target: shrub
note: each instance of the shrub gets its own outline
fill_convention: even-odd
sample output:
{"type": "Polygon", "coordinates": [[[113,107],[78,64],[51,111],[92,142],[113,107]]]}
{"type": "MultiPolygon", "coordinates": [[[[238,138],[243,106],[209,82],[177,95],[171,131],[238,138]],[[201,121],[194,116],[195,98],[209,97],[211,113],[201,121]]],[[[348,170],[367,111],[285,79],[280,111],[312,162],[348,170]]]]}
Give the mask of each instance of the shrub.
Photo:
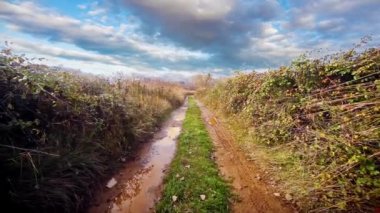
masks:
{"type": "Polygon", "coordinates": [[[0,60],[0,179],[1,199],[7,208],[39,212],[70,212],[83,210],[87,201],[91,198],[96,187],[118,164],[120,157],[128,155],[138,143],[145,141],[156,129],[161,121],[167,116],[169,112],[180,105],[184,98],[182,90],[179,86],[156,81],[144,82],[121,79],[111,80],[99,77],[64,71],[58,71],[46,66],[36,65],[27,62],[24,58],[12,55],[3,50],[0,60]]]}
{"type": "Polygon", "coordinates": [[[359,52],[352,50],[339,53],[319,59],[310,59],[303,56],[294,61],[290,66],[263,73],[257,73],[241,74],[232,78],[224,80],[199,94],[207,104],[226,113],[234,118],[238,117],[243,123],[248,123],[250,137],[255,138],[258,143],[281,150],[290,148],[294,156],[301,161],[305,171],[310,172],[309,185],[299,186],[303,191],[292,191],[296,196],[301,207],[306,210],[326,211],[331,210],[357,210],[366,211],[379,204],[380,194],[380,86],[380,48],[374,48],[359,52]]]}

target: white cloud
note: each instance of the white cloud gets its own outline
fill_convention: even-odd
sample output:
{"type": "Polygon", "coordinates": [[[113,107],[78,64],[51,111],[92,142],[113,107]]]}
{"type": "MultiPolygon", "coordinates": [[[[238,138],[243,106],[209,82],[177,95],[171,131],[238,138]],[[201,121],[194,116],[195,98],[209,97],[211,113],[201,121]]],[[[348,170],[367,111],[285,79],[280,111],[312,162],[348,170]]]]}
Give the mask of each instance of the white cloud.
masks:
{"type": "Polygon", "coordinates": [[[86,61],[98,62],[106,64],[119,65],[126,65],[122,61],[114,57],[100,54],[84,50],[75,50],[67,48],[62,48],[55,45],[44,44],[40,42],[36,43],[37,42],[29,42],[25,40],[8,38],[8,40],[12,42],[12,49],[19,52],[30,53],[35,53],[49,57],[60,57],[69,59],[73,60],[86,61]]]}
{"type": "Polygon", "coordinates": [[[278,33],[278,30],[275,28],[274,28],[272,24],[268,22],[269,23],[263,23],[262,26],[261,32],[263,36],[270,36],[274,35],[278,33]]]}
{"type": "Polygon", "coordinates": [[[174,18],[178,18],[193,19],[201,21],[210,21],[223,19],[225,17],[231,12],[234,7],[235,1],[233,0],[199,0],[195,1],[189,0],[159,0],[161,1],[153,0],[128,0],[129,3],[155,11],[158,13],[165,13],[166,16],[170,16],[174,18]]]}
{"type": "Polygon", "coordinates": [[[378,9],[380,5],[380,1],[376,0],[320,0],[311,2],[299,1],[295,4],[295,8],[291,9],[289,15],[292,17],[286,25],[290,29],[300,29],[315,30],[338,31],[344,28],[347,32],[353,26],[357,26],[357,22],[361,22],[364,24],[371,22],[371,19],[378,19],[378,9]]]}
{"type": "MultiPolygon", "coordinates": [[[[260,66],[262,66],[269,68],[274,68],[278,66],[286,64],[287,62],[305,52],[306,50],[298,45],[297,39],[299,39],[295,34],[291,33],[283,33],[277,30],[278,31],[273,30],[271,26],[265,25],[264,24],[264,28],[269,29],[269,33],[265,33],[260,36],[251,38],[249,43],[247,47],[239,51],[239,57],[244,60],[254,60],[260,62],[260,66]]],[[[264,69],[261,67],[259,70],[260,72],[264,69]]]]}
{"type": "Polygon", "coordinates": [[[87,14],[91,16],[95,16],[103,14],[107,12],[107,10],[103,8],[95,8],[95,9],[88,11],[88,12],[87,14]]]}
{"type": "Polygon", "coordinates": [[[194,51],[162,42],[152,43],[149,38],[145,38],[137,33],[125,35],[120,33],[120,29],[115,29],[115,27],[98,24],[85,23],[77,19],[57,14],[44,8],[41,8],[30,2],[22,3],[18,5],[6,2],[0,2],[0,19],[7,21],[11,25],[16,26],[19,31],[49,37],[50,39],[74,44],[88,50],[95,51],[100,53],[105,52],[112,54],[121,55],[135,54],[146,55],[155,58],[174,62],[178,61],[195,59],[204,60],[210,58],[209,54],[198,51],[194,51]]]}
{"type": "Polygon", "coordinates": [[[87,5],[83,4],[81,4],[77,5],[78,8],[82,10],[83,10],[87,9],[87,5]]]}
{"type": "Polygon", "coordinates": [[[352,10],[354,10],[363,6],[375,4],[377,4],[380,2],[377,0],[320,0],[318,1],[314,1],[310,3],[306,6],[305,10],[309,11],[331,13],[339,14],[342,13],[346,13],[352,10]]]}
{"type": "Polygon", "coordinates": [[[181,60],[189,60],[192,58],[203,59],[207,59],[211,57],[211,55],[200,51],[191,51],[184,49],[180,49],[173,46],[169,46],[164,44],[150,44],[143,41],[140,41],[136,39],[132,39],[128,42],[135,47],[134,48],[139,50],[143,52],[149,52],[150,55],[160,59],[166,59],[173,62],[181,60]]]}
{"type": "Polygon", "coordinates": [[[285,27],[293,30],[294,29],[300,28],[307,29],[313,29],[316,25],[316,17],[314,13],[307,13],[303,8],[301,9],[297,9],[299,8],[291,10],[292,16],[293,16],[291,21],[283,24],[285,27]]]}
{"type": "Polygon", "coordinates": [[[159,69],[143,64],[133,64],[119,58],[110,56],[106,56],[88,51],[75,48],[76,47],[71,48],[64,44],[55,45],[49,44],[40,40],[27,41],[20,39],[11,38],[1,33],[0,36],[6,39],[10,45],[10,47],[16,54],[25,54],[29,58],[45,58],[41,61],[34,61],[34,63],[44,64],[50,66],[61,66],[70,69],[80,70],[87,73],[108,76],[113,76],[121,73],[127,77],[160,78],[166,80],[171,80],[176,81],[181,80],[185,81],[191,78],[192,76],[200,73],[205,70],[184,70],[172,69],[164,67],[159,69]]]}
{"type": "Polygon", "coordinates": [[[338,31],[342,29],[343,29],[344,23],[344,19],[342,18],[334,18],[336,19],[323,20],[319,22],[318,22],[317,26],[318,28],[323,30],[338,31]]]}
{"type": "Polygon", "coordinates": [[[108,20],[108,16],[105,15],[101,17],[100,20],[102,23],[106,23],[108,20]]]}

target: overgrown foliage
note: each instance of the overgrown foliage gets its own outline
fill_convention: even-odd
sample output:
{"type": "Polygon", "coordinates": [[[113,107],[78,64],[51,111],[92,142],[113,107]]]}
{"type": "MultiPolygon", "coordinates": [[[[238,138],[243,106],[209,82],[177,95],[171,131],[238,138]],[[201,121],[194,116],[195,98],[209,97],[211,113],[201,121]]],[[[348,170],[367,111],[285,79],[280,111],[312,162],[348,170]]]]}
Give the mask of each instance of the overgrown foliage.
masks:
{"type": "MultiPolygon", "coordinates": [[[[380,48],[372,48],[359,52],[352,50],[335,54],[319,59],[311,59],[303,56],[294,61],[290,66],[263,73],[240,74],[232,78],[221,81],[215,86],[199,93],[208,105],[217,109],[221,110],[231,118],[239,120],[241,128],[247,129],[246,133],[255,143],[265,146],[269,150],[281,150],[292,153],[288,158],[300,161],[303,168],[303,172],[308,174],[307,183],[296,186],[288,180],[283,180],[288,186],[288,191],[296,197],[299,206],[306,211],[310,210],[319,211],[336,211],[340,210],[365,211],[379,206],[380,192],[380,48]]],[[[293,166],[282,165],[288,172],[292,172],[293,166]]],[[[273,163],[278,163],[274,158],[273,163]]]]}
{"type": "Polygon", "coordinates": [[[121,157],[127,156],[137,144],[144,141],[155,131],[159,124],[171,110],[179,106],[183,102],[184,96],[181,88],[175,85],[153,81],[149,82],[129,81],[121,79],[111,81],[103,78],[60,71],[55,71],[48,67],[35,65],[28,62],[22,57],[12,55],[6,50],[1,53],[0,62],[0,196],[4,209],[23,210],[29,212],[73,212],[83,210],[85,204],[92,196],[95,188],[116,166],[121,157]]]}

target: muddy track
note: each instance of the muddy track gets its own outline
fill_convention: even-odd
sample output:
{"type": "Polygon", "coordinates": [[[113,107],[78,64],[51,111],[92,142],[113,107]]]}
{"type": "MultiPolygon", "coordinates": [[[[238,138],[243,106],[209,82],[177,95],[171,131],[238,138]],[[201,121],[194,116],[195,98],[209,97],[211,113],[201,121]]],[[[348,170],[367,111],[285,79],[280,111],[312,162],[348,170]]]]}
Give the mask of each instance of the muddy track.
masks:
{"type": "Polygon", "coordinates": [[[228,129],[223,124],[219,119],[202,104],[199,101],[198,104],[202,112],[202,117],[206,124],[211,138],[212,138],[215,148],[215,154],[216,162],[220,169],[221,173],[226,179],[231,181],[234,193],[238,196],[232,203],[232,211],[240,213],[258,213],[267,212],[279,213],[296,212],[293,208],[278,198],[274,196],[274,191],[261,180],[257,175],[263,177],[259,170],[253,163],[248,161],[244,153],[234,141],[234,140],[228,129]]]}
{"type": "Polygon", "coordinates": [[[174,111],[166,122],[162,125],[161,130],[154,135],[152,139],[146,143],[142,144],[132,159],[126,161],[124,165],[117,174],[112,177],[117,181],[116,185],[109,188],[105,187],[99,192],[87,212],[94,213],[121,212],[126,213],[141,213],[154,212],[154,205],[160,197],[162,189],[163,178],[167,169],[175,154],[176,148],[176,140],[180,133],[187,107],[187,100],[182,107],[174,111]]]}

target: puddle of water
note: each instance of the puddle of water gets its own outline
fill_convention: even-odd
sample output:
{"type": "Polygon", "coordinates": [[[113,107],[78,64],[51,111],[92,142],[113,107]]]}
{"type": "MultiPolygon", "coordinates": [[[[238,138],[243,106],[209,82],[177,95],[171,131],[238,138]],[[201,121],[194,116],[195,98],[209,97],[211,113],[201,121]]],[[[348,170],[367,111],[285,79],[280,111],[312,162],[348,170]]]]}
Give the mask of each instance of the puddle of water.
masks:
{"type": "MultiPolygon", "coordinates": [[[[160,196],[162,183],[165,171],[173,158],[176,150],[176,140],[180,133],[183,120],[184,120],[187,107],[186,102],[185,105],[173,112],[171,117],[166,123],[161,131],[156,134],[153,141],[146,146],[139,156],[139,160],[127,163],[127,164],[124,170],[120,171],[120,174],[128,174],[118,178],[118,186],[112,190],[117,190],[116,196],[106,199],[108,200],[106,212],[118,213],[121,212],[136,212],[141,213],[154,211],[154,205],[160,196]]],[[[101,212],[102,206],[104,207],[104,202],[97,207],[90,208],[90,212],[101,212]]]]}
{"type": "Polygon", "coordinates": [[[177,121],[183,121],[185,117],[185,114],[187,113],[177,113],[179,114],[175,114],[173,117],[174,120],[177,121]]]}
{"type": "Polygon", "coordinates": [[[178,136],[180,133],[181,127],[170,127],[169,129],[168,127],[167,133],[167,137],[172,140],[175,140],[178,136]]]}

